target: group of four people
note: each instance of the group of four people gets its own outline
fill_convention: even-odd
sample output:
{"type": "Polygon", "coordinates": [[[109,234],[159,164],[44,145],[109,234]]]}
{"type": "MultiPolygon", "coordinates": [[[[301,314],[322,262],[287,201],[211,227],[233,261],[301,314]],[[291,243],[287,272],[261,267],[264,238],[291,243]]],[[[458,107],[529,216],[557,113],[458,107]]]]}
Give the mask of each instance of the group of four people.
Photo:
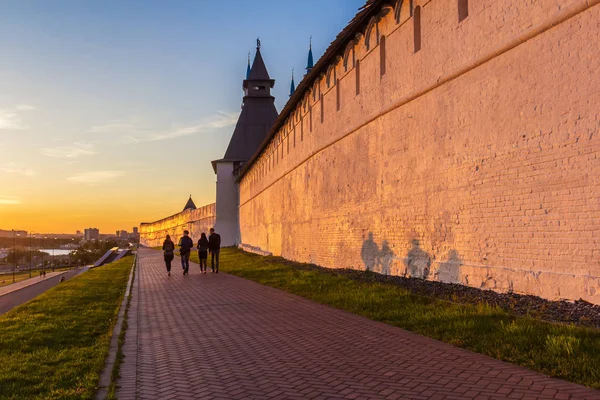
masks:
{"type": "MultiPolygon", "coordinates": [[[[201,273],[207,274],[207,263],[209,252],[211,256],[211,266],[212,272],[218,273],[219,269],[219,256],[221,240],[220,235],[216,233],[212,227],[208,239],[204,231],[201,235],[196,247],[198,251],[201,273]]],[[[189,261],[191,250],[194,246],[194,242],[189,235],[189,231],[185,230],[179,241],[180,252],[183,275],[189,274],[189,261]]],[[[164,253],[164,258],[168,274],[170,277],[171,263],[174,258],[175,245],[168,234],[162,246],[164,253]]]]}

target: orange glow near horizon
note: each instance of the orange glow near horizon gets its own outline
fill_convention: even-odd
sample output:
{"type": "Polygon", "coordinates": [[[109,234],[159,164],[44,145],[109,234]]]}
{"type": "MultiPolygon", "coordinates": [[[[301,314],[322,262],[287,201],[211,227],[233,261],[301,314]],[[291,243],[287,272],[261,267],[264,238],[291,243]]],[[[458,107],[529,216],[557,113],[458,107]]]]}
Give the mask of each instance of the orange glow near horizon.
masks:
{"type": "MultiPolygon", "coordinates": [[[[148,200],[143,201],[131,195],[114,198],[105,195],[92,198],[92,201],[82,202],[57,199],[57,202],[37,203],[26,203],[21,200],[7,201],[0,205],[0,229],[9,230],[24,230],[31,233],[61,233],[74,234],[77,230],[82,231],[87,228],[98,228],[101,233],[114,233],[118,230],[125,230],[131,232],[133,227],[138,227],[143,222],[151,222],[182,211],[188,195],[182,193],[181,196],[164,196],[168,199],[164,202],[148,200]]],[[[199,207],[214,202],[210,186],[204,191],[205,195],[193,196],[194,200],[199,207]]]]}

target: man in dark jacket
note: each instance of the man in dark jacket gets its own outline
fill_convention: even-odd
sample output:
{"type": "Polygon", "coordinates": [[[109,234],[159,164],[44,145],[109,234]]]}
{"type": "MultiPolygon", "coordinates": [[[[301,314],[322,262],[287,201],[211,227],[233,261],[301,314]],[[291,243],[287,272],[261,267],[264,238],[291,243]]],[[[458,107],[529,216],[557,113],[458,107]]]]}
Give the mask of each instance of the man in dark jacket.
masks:
{"type": "Polygon", "coordinates": [[[184,236],[180,238],[179,244],[180,248],[181,263],[183,270],[183,275],[189,274],[189,259],[191,250],[194,246],[193,240],[189,236],[189,231],[185,230],[184,232],[184,236]]]}
{"type": "Polygon", "coordinates": [[[220,235],[215,232],[214,228],[211,228],[209,238],[209,251],[211,255],[211,264],[212,272],[218,273],[219,267],[219,255],[220,251],[221,239],[220,235]],[[216,263],[216,269],[214,268],[216,263]]]}

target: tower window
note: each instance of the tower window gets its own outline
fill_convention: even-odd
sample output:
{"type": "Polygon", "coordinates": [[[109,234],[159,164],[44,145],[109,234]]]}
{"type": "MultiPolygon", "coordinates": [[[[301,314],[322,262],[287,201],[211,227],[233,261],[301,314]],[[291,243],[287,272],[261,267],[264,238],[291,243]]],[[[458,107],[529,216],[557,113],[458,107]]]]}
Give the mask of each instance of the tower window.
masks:
{"type": "Polygon", "coordinates": [[[463,21],[464,19],[468,17],[468,0],[458,0],[458,10],[459,22],[463,21]]]}
{"type": "Polygon", "coordinates": [[[414,53],[417,53],[421,48],[421,7],[417,6],[414,11],[414,17],[413,15],[414,21],[414,53]]]}
{"type": "Polygon", "coordinates": [[[359,95],[360,93],[360,60],[357,60],[356,63],[355,67],[356,77],[356,95],[359,95]]]}
{"type": "Polygon", "coordinates": [[[321,117],[321,123],[325,122],[324,121],[324,99],[322,94],[320,95],[320,99],[321,117]]]}
{"type": "Polygon", "coordinates": [[[340,109],[340,95],[339,78],[336,82],[336,108],[338,112],[340,109]]]}
{"type": "Polygon", "coordinates": [[[386,37],[382,36],[380,40],[380,76],[383,76],[386,72],[386,37]]]}

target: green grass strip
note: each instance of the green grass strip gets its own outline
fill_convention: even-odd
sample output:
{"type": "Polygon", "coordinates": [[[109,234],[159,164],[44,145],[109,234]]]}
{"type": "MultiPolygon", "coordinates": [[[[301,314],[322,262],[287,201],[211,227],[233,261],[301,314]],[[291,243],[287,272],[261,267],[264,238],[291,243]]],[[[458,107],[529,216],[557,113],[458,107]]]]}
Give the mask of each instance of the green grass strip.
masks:
{"type": "MultiPolygon", "coordinates": [[[[298,295],[314,301],[341,309],[414,332],[479,353],[516,364],[548,375],[595,388],[600,390],[600,330],[573,326],[554,324],[530,318],[512,316],[499,308],[483,304],[458,304],[429,297],[415,295],[404,289],[389,283],[368,282],[353,280],[346,276],[303,267],[303,264],[291,262],[278,257],[263,257],[232,248],[226,248],[221,251],[221,270],[225,272],[298,295]]],[[[192,260],[198,262],[197,252],[192,252],[192,260]]]]}
{"type": "Polygon", "coordinates": [[[111,382],[108,389],[107,400],[113,400],[117,399],[116,394],[117,388],[118,390],[117,382],[120,377],[120,369],[125,357],[123,352],[123,348],[128,327],[128,323],[129,311],[133,294],[133,287],[136,277],[138,259],[136,259],[134,268],[132,272],[132,276],[126,307],[123,316],[123,320],[120,333],[118,339],[118,348],[116,357],[111,374],[111,382]]]}
{"type": "Polygon", "coordinates": [[[53,288],[34,299],[0,316],[0,399],[93,399],[108,351],[110,337],[125,290],[133,258],[127,257],[120,261],[92,269],[53,288]]]}

